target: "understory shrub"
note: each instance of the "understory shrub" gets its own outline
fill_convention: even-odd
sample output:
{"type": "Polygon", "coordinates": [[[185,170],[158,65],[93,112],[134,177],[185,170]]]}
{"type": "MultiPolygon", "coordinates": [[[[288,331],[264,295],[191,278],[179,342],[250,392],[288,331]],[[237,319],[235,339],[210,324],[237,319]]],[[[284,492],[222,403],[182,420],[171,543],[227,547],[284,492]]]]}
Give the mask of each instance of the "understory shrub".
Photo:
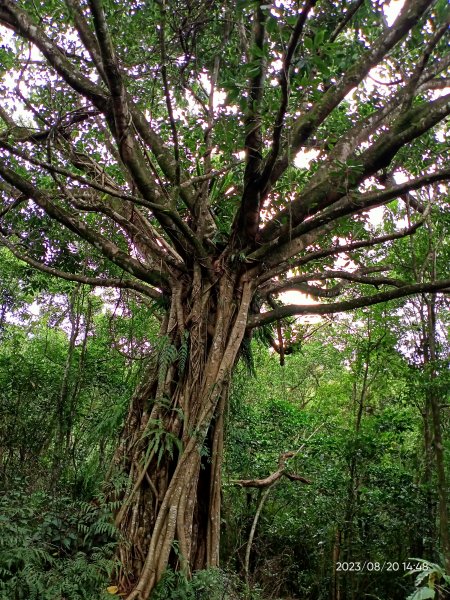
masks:
{"type": "Polygon", "coordinates": [[[105,503],[76,502],[66,497],[55,498],[44,492],[27,493],[26,488],[22,485],[0,495],[0,600],[100,600],[112,597],[105,591],[117,565],[114,555],[116,534],[111,517],[111,506],[105,503]]]}
{"type": "Polygon", "coordinates": [[[152,595],[152,600],[258,600],[257,595],[250,593],[245,587],[243,583],[235,574],[219,569],[209,569],[200,571],[194,573],[192,579],[188,580],[182,573],[171,570],[167,570],[158,584],[152,595]]]}

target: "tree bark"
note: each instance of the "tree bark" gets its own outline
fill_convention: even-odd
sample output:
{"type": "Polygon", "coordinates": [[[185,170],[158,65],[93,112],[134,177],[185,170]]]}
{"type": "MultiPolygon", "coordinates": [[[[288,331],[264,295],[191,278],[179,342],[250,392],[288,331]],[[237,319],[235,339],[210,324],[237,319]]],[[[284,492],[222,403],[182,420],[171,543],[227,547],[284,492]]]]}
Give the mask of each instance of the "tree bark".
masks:
{"type": "Polygon", "coordinates": [[[437,479],[437,489],[439,513],[439,527],[441,547],[444,557],[446,572],[450,573],[450,544],[447,487],[444,450],[442,435],[441,413],[440,400],[438,389],[436,334],[436,297],[434,294],[426,299],[427,313],[427,327],[426,352],[424,353],[425,367],[429,369],[429,384],[427,388],[427,402],[430,407],[434,447],[435,464],[437,479]]]}
{"type": "Polygon", "coordinates": [[[252,290],[249,282],[240,281],[237,275],[222,274],[213,285],[198,267],[194,271],[193,284],[173,295],[169,312],[161,327],[161,345],[153,357],[143,381],[133,397],[114,462],[115,470],[127,479],[127,487],[115,519],[124,540],[120,547],[121,571],[118,584],[129,600],[146,600],[168,566],[181,570],[188,576],[195,570],[216,566],[219,562],[220,494],[223,439],[223,416],[228,394],[228,384],[245,331],[252,290]]]}

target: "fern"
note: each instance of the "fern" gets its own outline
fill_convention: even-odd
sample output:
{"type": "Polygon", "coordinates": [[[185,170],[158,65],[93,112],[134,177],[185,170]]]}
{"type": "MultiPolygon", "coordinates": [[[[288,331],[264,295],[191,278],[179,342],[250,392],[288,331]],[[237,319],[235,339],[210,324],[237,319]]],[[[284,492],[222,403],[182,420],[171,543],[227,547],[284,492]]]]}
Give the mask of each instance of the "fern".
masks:
{"type": "Polygon", "coordinates": [[[248,372],[249,376],[256,377],[256,373],[252,348],[251,342],[251,338],[248,336],[244,336],[241,345],[239,352],[239,359],[242,360],[248,372]]]}
{"type": "Polygon", "coordinates": [[[184,372],[188,361],[189,353],[189,332],[185,331],[182,336],[181,344],[178,353],[178,371],[181,376],[184,372]]]}
{"type": "Polygon", "coordinates": [[[145,464],[150,458],[151,454],[155,454],[157,457],[157,464],[159,465],[164,454],[167,453],[173,460],[175,448],[180,455],[183,449],[181,440],[175,435],[165,429],[164,424],[161,419],[152,419],[149,422],[143,436],[149,438],[147,449],[142,463],[145,464]]]}
{"type": "MultiPolygon", "coordinates": [[[[183,573],[171,570],[167,570],[153,592],[152,596],[152,600],[235,600],[238,598],[248,598],[246,591],[236,575],[232,575],[219,569],[209,569],[194,573],[192,579],[188,580],[183,573]]],[[[256,596],[251,597],[256,600],[256,596]]]]}
{"type": "Polygon", "coordinates": [[[57,499],[42,493],[27,494],[27,503],[22,502],[27,489],[20,487],[0,496],[0,511],[2,526],[2,535],[0,539],[0,600],[22,599],[31,600],[101,600],[108,598],[105,590],[118,563],[114,558],[117,533],[112,523],[111,512],[107,504],[96,506],[86,503],[75,503],[66,497],[57,499]]]}
{"type": "Polygon", "coordinates": [[[176,360],[178,356],[178,351],[176,347],[172,344],[170,342],[167,336],[165,336],[160,339],[158,346],[159,346],[158,361],[158,385],[161,386],[164,382],[169,368],[176,360]]]}

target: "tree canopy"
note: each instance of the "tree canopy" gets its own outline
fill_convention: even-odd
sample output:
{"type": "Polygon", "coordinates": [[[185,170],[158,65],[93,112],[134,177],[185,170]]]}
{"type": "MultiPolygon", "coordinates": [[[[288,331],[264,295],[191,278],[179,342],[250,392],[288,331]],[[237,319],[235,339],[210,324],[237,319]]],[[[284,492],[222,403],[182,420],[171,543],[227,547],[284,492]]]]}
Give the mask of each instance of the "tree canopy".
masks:
{"type": "Polygon", "coordinates": [[[187,573],[218,564],[224,420],[232,371],[256,328],[283,358],[292,348],[282,330],[282,322],[303,314],[322,315],[351,310],[420,293],[448,291],[448,135],[450,55],[448,41],[450,13],[446,0],[410,0],[405,2],[306,0],[252,1],[173,0],[114,2],[110,0],[0,0],[0,23],[3,39],[0,49],[0,191],[0,244],[29,266],[56,277],[94,287],[128,289],[160,320],[159,343],[132,399],[112,465],[129,481],[115,520],[123,535],[119,584],[129,600],[146,600],[170,563],[187,573]],[[423,229],[422,268],[411,262],[411,238],[423,229]],[[303,293],[291,304],[287,291],[303,293]],[[306,295],[320,301],[312,305],[306,295]]]}
{"type": "MultiPolygon", "coordinates": [[[[448,15],[446,2],[406,2],[393,23],[388,23],[385,3],[282,2],[274,3],[155,2],[126,4],[91,2],[86,5],[70,0],[33,5],[25,2],[2,1],[0,22],[15,33],[1,45],[3,103],[1,111],[2,243],[32,265],[56,275],[97,285],[128,287],[155,300],[172,294],[197,260],[212,281],[231,264],[247,272],[265,305],[286,289],[298,289],[323,297],[337,297],[347,282],[382,287],[383,291],[367,300],[367,286],[359,299],[307,311],[330,312],[412,293],[414,281],[399,281],[386,275],[388,267],[366,250],[411,234],[423,223],[430,208],[413,193],[420,188],[439,190],[438,182],[449,180],[446,131],[442,124],[449,111],[448,76],[448,15]],[[407,225],[387,232],[374,228],[368,216],[370,209],[385,205],[400,216],[409,213],[407,225]],[[352,269],[335,269],[336,256],[359,257],[352,269]]],[[[287,306],[249,317],[249,327],[304,311],[303,307],[287,306]]]]}

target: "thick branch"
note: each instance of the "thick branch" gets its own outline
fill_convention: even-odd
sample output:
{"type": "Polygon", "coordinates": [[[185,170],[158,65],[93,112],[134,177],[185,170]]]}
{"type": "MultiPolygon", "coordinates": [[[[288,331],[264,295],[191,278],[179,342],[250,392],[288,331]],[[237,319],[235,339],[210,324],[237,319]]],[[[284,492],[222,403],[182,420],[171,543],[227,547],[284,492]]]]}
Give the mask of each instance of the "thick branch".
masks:
{"type": "MultiPolygon", "coordinates": [[[[388,166],[399,150],[407,144],[420,136],[442,120],[450,113],[450,93],[432,102],[421,104],[402,114],[396,119],[387,132],[381,134],[368,150],[352,157],[358,167],[350,172],[341,165],[335,169],[330,164],[314,186],[312,181],[288,208],[280,211],[261,233],[264,240],[276,236],[281,240],[301,235],[307,230],[312,230],[312,221],[296,226],[308,216],[319,212],[348,194],[348,189],[354,189],[363,181],[378,171],[388,166]],[[289,223],[280,227],[276,223],[289,218],[289,223]]],[[[426,175],[421,184],[419,178],[413,181],[416,189],[429,183],[426,175]]],[[[392,198],[392,187],[379,197],[387,199],[392,198]]],[[[448,168],[437,173],[444,179],[448,179],[448,168]]],[[[346,204],[346,214],[352,214],[351,204],[346,204]]],[[[316,221],[323,222],[321,214],[316,221]]],[[[326,222],[330,221],[327,215],[326,222]]]]}
{"type": "Polygon", "coordinates": [[[255,12],[253,28],[253,42],[256,53],[252,55],[251,59],[256,71],[255,75],[251,78],[250,83],[249,97],[245,125],[246,130],[245,147],[247,165],[245,171],[244,182],[245,186],[254,181],[255,175],[258,171],[262,156],[261,120],[260,109],[260,104],[263,96],[264,84],[266,69],[266,60],[264,56],[265,28],[265,14],[261,7],[262,2],[259,2],[255,12]]]}
{"type": "Polygon", "coordinates": [[[263,297],[273,294],[279,294],[288,291],[299,291],[313,295],[316,290],[318,296],[329,297],[336,295],[342,290],[342,285],[328,289],[315,286],[305,286],[304,284],[310,281],[326,281],[330,279],[340,279],[346,281],[376,286],[389,285],[396,287],[402,287],[408,284],[405,281],[387,277],[371,277],[364,273],[376,271],[388,270],[388,267],[373,267],[366,269],[360,269],[353,272],[347,272],[339,270],[327,270],[320,272],[315,272],[285,279],[274,283],[263,290],[263,297]],[[306,290],[311,287],[311,291],[306,290]]]}
{"type": "Polygon", "coordinates": [[[265,13],[261,7],[262,1],[260,1],[255,12],[253,31],[253,44],[256,52],[252,56],[252,64],[255,65],[256,74],[251,78],[247,111],[245,119],[245,129],[246,133],[245,144],[246,166],[244,176],[244,189],[239,210],[232,228],[236,247],[244,247],[249,243],[253,243],[258,231],[260,218],[261,198],[261,187],[260,168],[262,161],[262,143],[260,106],[263,96],[265,75],[267,66],[264,54],[265,30],[265,13]]]}
{"type": "Polygon", "coordinates": [[[282,274],[291,269],[300,267],[314,261],[332,256],[336,256],[363,248],[367,248],[406,237],[415,233],[422,224],[422,220],[407,228],[395,233],[376,237],[366,240],[362,240],[345,244],[338,244],[334,246],[323,249],[311,251],[304,255],[294,258],[296,254],[307,246],[301,240],[294,240],[291,244],[286,246],[284,257],[279,261],[272,262],[263,269],[259,265],[249,271],[248,276],[257,278],[257,283],[260,285],[274,277],[282,274]]]}
{"type": "Polygon", "coordinates": [[[73,15],[75,26],[80,36],[81,40],[92,59],[97,70],[105,83],[107,82],[107,78],[103,68],[103,63],[99,47],[95,37],[91,31],[80,7],[78,0],[65,0],[68,7],[73,15]]]}
{"type": "Polygon", "coordinates": [[[305,484],[312,484],[311,481],[301,476],[287,473],[282,470],[278,470],[266,478],[262,479],[238,480],[233,480],[232,483],[237,486],[244,487],[265,488],[270,486],[274,484],[277,480],[284,476],[293,481],[299,481],[305,484]]]}
{"type": "Polygon", "coordinates": [[[291,157],[294,157],[308,139],[340,103],[350,91],[362,81],[373,67],[379,63],[398,42],[402,40],[417,23],[434,0],[411,0],[404,5],[400,14],[392,26],[380,36],[371,49],[366,52],[353,66],[349,68],[338,83],[330,88],[314,106],[304,115],[298,118],[295,124],[292,139],[292,149],[284,154],[273,170],[271,178],[271,186],[276,182],[288,166],[291,157]]]}
{"type": "Polygon", "coordinates": [[[114,263],[129,273],[141,280],[157,286],[167,287],[167,282],[161,274],[147,269],[137,260],[127,254],[97,231],[88,226],[82,221],[64,209],[53,203],[48,196],[12,170],[0,163],[0,176],[17,189],[26,197],[32,200],[39,206],[51,217],[84,239],[114,263]]]}
{"type": "Polygon", "coordinates": [[[413,180],[377,191],[364,194],[354,194],[339,201],[316,217],[306,221],[294,228],[290,233],[290,237],[294,237],[302,235],[317,228],[346,216],[358,214],[372,208],[385,204],[393,199],[401,197],[411,191],[419,189],[434,182],[450,180],[450,167],[430,174],[424,175],[413,180]]]}
{"type": "Polygon", "coordinates": [[[352,310],[385,302],[392,300],[422,293],[443,291],[450,287],[450,279],[432,282],[406,285],[400,288],[372,295],[334,303],[327,304],[307,305],[285,305],[271,311],[257,315],[250,316],[248,320],[248,329],[274,322],[281,319],[291,316],[310,315],[321,315],[332,314],[352,310]]]}
{"type": "Polygon", "coordinates": [[[172,134],[172,139],[174,147],[175,169],[175,185],[179,188],[181,175],[180,172],[180,155],[178,133],[173,111],[172,100],[170,94],[170,89],[167,72],[166,39],[165,41],[166,32],[165,28],[166,22],[166,7],[165,0],[161,0],[159,3],[161,17],[159,29],[159,35],[161,55],[161,73],[163,84],[164,94],[169,121],[172,134]]]}
{"type": "Polygon", "coordinates": [[[94,287],[112,287],[122,289],[131,289],[155,300],[162,300],[162,294],[155,289],[145,285],[139,282],[128,279],[93,277],[69,273],[46,265],[45,264],[30,257],[17,249],[5,236],[0,235],[0,244],[8,248],[15,257],[40,271],[67,281],[72,281],[88,285],[94,287]]]}
{"type": "Polygon", "coordinates": [[[304,5],[303,9],[298,17],[296,24],[292,33],[286,50],[283,57],[283,62],[279,79],[279,83],[281,91],[281,99],[280,106],[275,121],[272,138],[272,146],[269,154],[266,159],[262,177],[262,187],[269,180],[272,170],[280,152],[281,138],[286,112],[288,107],[290,91],[289,86],[290,82],[292,61],[295,52],[310,10],[315,6],[317,0],[307,0],[304,5]]]}

